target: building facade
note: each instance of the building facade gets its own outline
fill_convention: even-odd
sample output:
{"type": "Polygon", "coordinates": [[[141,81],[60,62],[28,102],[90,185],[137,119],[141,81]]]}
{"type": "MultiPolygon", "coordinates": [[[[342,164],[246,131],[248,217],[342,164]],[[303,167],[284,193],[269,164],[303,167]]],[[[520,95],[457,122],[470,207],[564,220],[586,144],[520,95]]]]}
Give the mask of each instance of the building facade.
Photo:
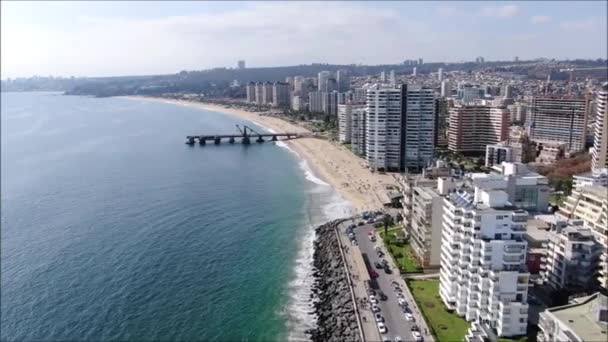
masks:
{"type": "Polygon", "coordinates": [[[433,160],[436,137],[435,133],[436,123],[436,117],[434,93],[433,89],[416,85],[402,84],[402,101],[404,116],[402,120],[403,127],[401,137],[402,156],[405,169],[418,171],[425,167],[433,160]]]}
{"type": "Polygon", "coordinates": [[[526,120],[529,135],[531,140],[541,143],[549,142],[565,144],[566,150],[566,155],[576,152],[584,150],[590,107],[590,98],[550,97],[544,96],[542,97],[533,97],[528,107],[528,116],[526,120]]]}
{"type": "Polygon", "coordinates": [[[496,143],[498,144],[486,145],[485,164],[486,167],[491,167],[495,165],[499,165],[503,162],[513,162],[512,149],[511,147],[506,145],[502,143],[496,143]]]}
{"type": "Polygon", "coordinates": [[[309,111],[313,113],[322,113],[323,111],[323,93],[321,92],[310,92],[309,95],[309,111]]]}
{"type": "Polygon", "coordinates": [[[467,340],[475,340],[480,325],[500,337],[526,335],[528,310],[527,297],[529,275],[526,271],[526,256],[527,244],[523,237],[528,214],[525,210],[515,210],[507,200],[506,192],[476,188],[473,194],[460,189],[451,193],[444,199],[440,270],[440,296],[447,307],[466,319],[478,323],[472,326],[467,336],[467,340]]]}
{"type": "Polygon", "coordinates": [[[403,170],[403,166],[401,162],[401,138],[402,118],[401,95],[401,89],[383,87],[379,85],[373,85],[367,89],[366,114],[366,158],[371,170],[382,171],[398,171],[403,170]]]}
{"type": "Polygon", "coordinates": [[[360,156],[365,156],[366,152],[366,109],[364,105],[353,106],[351,113],[351,150],[356,154],[360,156]]]}
{"type": "Polygon", "coordinates": [[[275,82],[273,85],[273,96],[272,105],[275,107],[289,107],[290,103],[290,84],[285,82],[275,82]]]}
{"type": "Polygon", "coordinates": [[[365,108],[361,105],[355,105],[349,103],[345,104],[338,104],[338,138],[341,143],[351,143],[352,129],[352,110],[358,108],[362,109],[365,108]]]}
{"type": "Polygon", "coordinates": [[[505,108],[482,105],[458,105],[449,109],[448,149],[455,152],[466,154],[484,153],[487,145],[495,144],[508,138],[509,128],[509,111],[505,108]]]}
{"type": "Polygon", "coordinates": [[[322,71],[318,73],[318,91],[321,92],[327,92],[327,81],[331,76],[331,72],[327,71],[322,71]]]}
{"type": "Polygon", "coordinates": [[[608,167],[608,83],[605,83],[597,94],[595,99],[596,109],[594,138],[594,142],[592,156],[592,171],[597,172],[608,167]]]}
{"type": "Polygon", "coordinates": [[[251,103],[255,103],[256,101],[256,84],[253,82],[249,82],[246,87],[246,98],[247,102],[251,103]]]}

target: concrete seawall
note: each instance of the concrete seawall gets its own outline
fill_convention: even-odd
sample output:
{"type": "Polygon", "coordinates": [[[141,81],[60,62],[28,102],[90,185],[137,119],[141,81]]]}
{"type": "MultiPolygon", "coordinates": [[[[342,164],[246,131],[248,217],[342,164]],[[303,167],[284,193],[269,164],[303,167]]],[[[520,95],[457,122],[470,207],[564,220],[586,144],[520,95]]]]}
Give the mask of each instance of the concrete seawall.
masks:
{"type": "Polygon", "coordinates": [[[312,341],[361,341],[361,336],[350,289],[349,282],[335,229],[342,220],[336,220],[320,226],[316,229],[317,237],[314,245],[315,249],[313,259],[315,282],[313,286],[313,305],[318,318],[316,328],[308,331],[312,341]]]}

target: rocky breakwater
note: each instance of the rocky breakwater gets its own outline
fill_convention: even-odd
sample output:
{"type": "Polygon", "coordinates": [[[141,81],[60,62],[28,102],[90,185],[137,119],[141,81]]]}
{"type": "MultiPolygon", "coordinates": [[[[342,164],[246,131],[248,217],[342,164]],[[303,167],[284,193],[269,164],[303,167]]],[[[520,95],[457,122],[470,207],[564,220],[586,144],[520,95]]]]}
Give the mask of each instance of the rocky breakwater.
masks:
{"type": "Polygon", "coordinates": [[[314,244],[314,255],[313,259],[315,282],[313,286],[311,299],[317,316],[317,327],[308,331],[312,341],[318,342],[339,341],[360,341],[360,335],[347,277],[337,237],[334,230],[342,220],[336,220],[320,226],[316,229],[317,238],[314,244]]]}

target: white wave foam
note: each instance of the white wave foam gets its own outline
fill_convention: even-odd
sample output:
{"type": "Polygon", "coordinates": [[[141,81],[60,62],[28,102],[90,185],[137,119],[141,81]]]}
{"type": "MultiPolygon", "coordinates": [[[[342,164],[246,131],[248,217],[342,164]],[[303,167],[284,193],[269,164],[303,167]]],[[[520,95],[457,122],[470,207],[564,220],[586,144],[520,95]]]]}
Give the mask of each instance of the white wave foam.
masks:
{"type": "Polygon", "coordinates": [[[309,312],[314,312],[314,308],[311,303],[312,286],[315,280],[312,274],[312,267],[314,248],[315,232],[313,226],[309,226],[305,233],[295,261],[294,269],[295,277],[288,283],[289,303],[287,309],[288,341],[310,341],[309,337],[304,331],[314,328],[316,324],[316,316],[309,312]]]}
{"type": "Polygon", "coordinates": [[[354,208],[351,203],[346,200],[335,191],[331,191],[333,192],[329,202],[323,206],[323,211],[324,215],[328,221],[352,216],[355,212],[354,208]]]}

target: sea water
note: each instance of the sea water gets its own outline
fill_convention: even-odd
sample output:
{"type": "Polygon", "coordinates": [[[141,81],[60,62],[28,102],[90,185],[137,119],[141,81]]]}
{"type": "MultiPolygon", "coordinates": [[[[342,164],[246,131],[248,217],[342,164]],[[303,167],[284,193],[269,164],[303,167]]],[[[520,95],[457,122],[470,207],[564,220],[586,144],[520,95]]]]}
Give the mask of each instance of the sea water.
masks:
{"type": "Polygon", "coordinates": [[[310,303],[311,267],[314,227],[326,220],[350,214],[350,207],[284,143],[190,146],[183,143],[186,135],[236,132],[235,124],[254,124],[219,113],[173,104],[121,98],[72,97],[53,93],[2,93],[1,112],[1,235],[1,340],[64,340],[77,341],[122,340],[209,340],[224,341],[308,339],[304,331],[315,326],[310,303]]]}

